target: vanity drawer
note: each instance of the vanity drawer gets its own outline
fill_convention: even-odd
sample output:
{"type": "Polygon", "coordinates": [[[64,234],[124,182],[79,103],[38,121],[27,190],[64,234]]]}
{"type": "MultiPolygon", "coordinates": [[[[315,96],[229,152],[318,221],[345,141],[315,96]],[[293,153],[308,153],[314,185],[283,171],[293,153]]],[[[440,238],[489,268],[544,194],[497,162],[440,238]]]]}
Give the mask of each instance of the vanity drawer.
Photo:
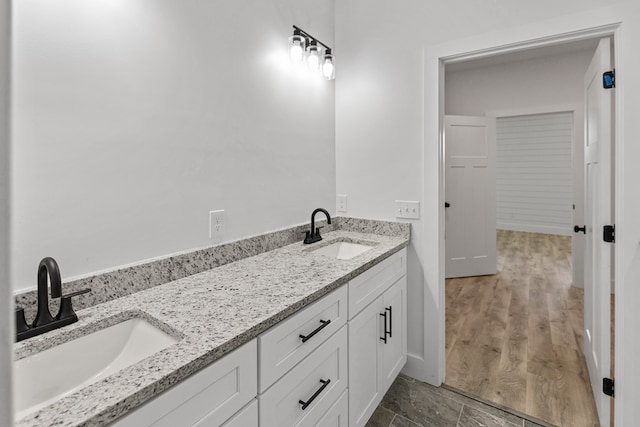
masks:
{"type": "Polygon", "coordinates": [[[257,351],[256,340],[252,340],[154,398],[111,424],[117,427],[133,427],[150,426],[159,427],[190,426],[204,426],[221,425],[253,399],[257,393],[257,351]]]}
{"type": "Polygon", "coordinates": [[[314,427],[348,427],[348,390],[345,390],[341,396],[314,427]]]}
{"type": "Polygon", "coordinates": [[[381,295],[388,288],[400,278],[406,274],[406,248],[389,257],[353,279],[348,284],[349,314],[349,320],[356,316],[359,312],[381,295]]]}
{"type": "MultiPolygon", "coordinates": [[[[235,415],[220,427],[258,427],[258,404],[257,399],[253,399],[253,401],[235,415]]],[[[210,424],[203,423],[199,423],[196,427],[209,427],[210,424]]]]}
{"type": "Polygon", "coordinates": [[[263,392],[267,389],[288,371],[296,365],[319,346],[346,323],[347,313],[347,290],[345,285],[336,290],[275,326],[258,338],[259,358],[259,391],[263,392]]]}
{"type": "Polygon", "coordinates": [[[299,364],[290,371],[263,394],[259,396],[260,416],[260,427],[301,426],[312,426],[317,424],[347,388],[347,328],[343,327],[299,364]],[[309,403],[304,410],[301,401],[309,403]]]}

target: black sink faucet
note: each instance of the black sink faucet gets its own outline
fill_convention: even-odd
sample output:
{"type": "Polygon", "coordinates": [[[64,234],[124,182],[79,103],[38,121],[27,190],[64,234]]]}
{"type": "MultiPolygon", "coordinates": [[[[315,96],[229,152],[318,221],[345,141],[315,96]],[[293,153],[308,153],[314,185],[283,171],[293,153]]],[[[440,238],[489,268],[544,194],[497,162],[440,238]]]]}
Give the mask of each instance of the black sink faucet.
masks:
{"type": "Polygon", "coordinates": [[[60,271],[57,263],[52,257],[45,257],[38,266],[37,311],[36,317],[31,325],[27,324],[25,317],[23,308],[16,308],[16,342],[68,325],[77,321],[78,319],[72,308],[71,299],[72,297],[86,293],[91,289],[86,289],[71,293],[72,294],[62,295],[62,285],[60,271]],[[54,318],[49,311],[48,286],[49,281],[51,285],[51,298],[61,298],[60,307],[57,315],[54,318]]]}
{"type": "Polygon", "coordinates": [[[37,313],[32,327],[43,326],[55,321],[49,310],[48,289],[48,281],[50,281],[51,287],[51,299],[61,297],[62,286],[59,268],[56,261],[50,257],[43,258],[38,266],[37,283],[37,313]]]}
{"type": "Polygon", "coordinates": [[[320,235],[320,227],[315,228],[315,215],[319,212],[324,213],[327,218],[327,223],[331,225],[331,219],[330,215],[327,210],[321,208],[317,208],[312,212],[311,217],[311,227],[310,231],[307,231],[305,238],[303,243],[308,244],[314,243],[323,239],[320,235]]]}

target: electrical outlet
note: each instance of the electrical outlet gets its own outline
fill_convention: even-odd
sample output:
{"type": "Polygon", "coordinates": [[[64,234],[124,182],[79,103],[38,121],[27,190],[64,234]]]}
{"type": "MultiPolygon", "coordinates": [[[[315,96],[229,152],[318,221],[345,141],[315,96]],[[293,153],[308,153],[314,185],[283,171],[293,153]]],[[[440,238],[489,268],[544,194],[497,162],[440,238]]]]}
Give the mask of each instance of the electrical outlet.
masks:
{"type": "Polygon", "coordinates": [[[222,241],[224,230],[224,210],[214,210],[209,212],[209,238],[218,243],[222,241]]]}
{"type": "Polygon", "coordinates": [[[397,218],[412,219],[420,219],[420,203],[417,201],[409,201],[395,200],[395,210],[397,218]]]}
{"type": "Polygon", "coordinates": [[[336,207],[336,211],[339,212],[347,212],[347,195],[337,195],[336,207]]]}

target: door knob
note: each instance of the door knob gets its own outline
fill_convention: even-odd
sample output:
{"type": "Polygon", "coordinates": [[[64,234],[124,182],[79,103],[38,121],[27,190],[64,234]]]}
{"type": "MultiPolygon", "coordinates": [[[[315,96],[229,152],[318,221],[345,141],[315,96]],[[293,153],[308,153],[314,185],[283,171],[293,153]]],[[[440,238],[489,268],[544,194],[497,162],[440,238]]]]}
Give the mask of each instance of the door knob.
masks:
{"type": "Polygon", "coordinates": [[[449,208],[450,207],[450,203],[446,202],[445,201],[444,206],[445,208],[449,208]]]}
{"type": "Polygon", "coordinates": [[[574,227],[574,231],[575,233],[584,232],[582,233],[586,234],[586,225],[582,226],[584,227],[580,227],[576,225],[574,227]]]}

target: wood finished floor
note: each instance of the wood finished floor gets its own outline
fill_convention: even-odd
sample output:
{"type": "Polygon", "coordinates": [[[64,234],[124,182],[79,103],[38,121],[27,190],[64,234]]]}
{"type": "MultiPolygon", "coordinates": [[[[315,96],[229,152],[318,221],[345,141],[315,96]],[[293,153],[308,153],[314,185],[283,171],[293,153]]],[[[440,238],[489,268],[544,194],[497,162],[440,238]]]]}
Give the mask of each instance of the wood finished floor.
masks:
{"type": "Polygon", "coordinates": [[[472,394],[559,426],[576,427],[599,426],[583,350],[583,290],[571,286],[571,237],[498,230],[498,275],[451,279],[446,280],[446,384],[472,394]]]}

